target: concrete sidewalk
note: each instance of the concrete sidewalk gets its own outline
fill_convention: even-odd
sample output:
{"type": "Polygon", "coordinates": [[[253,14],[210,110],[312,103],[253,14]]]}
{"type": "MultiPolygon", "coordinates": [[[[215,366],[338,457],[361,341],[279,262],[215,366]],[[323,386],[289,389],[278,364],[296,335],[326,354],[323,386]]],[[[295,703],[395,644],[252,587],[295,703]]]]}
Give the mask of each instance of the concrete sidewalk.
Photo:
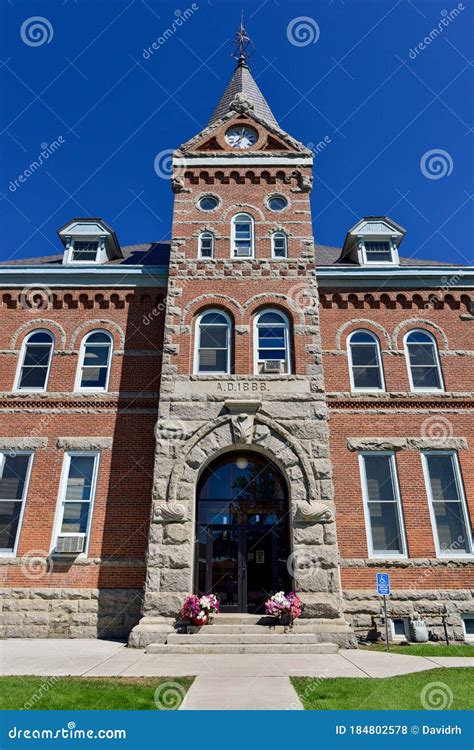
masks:
{"type": "Polygon", "coordinates": [[[82,676],[91,677],[120,676],[126,677],[155,676],[177,677],[182,676],[197,676],[182,705],[186,709],[302,709],[301,705],[288,676],[308,676],[322,679],[336,677],[388,677],[443,667],[474,666],[474,657],[424,657],[360,650],[342,650],[337,654],[322,655],[298,654],[286,655],[266,654],[145,654],[144,650],[127,648],[123,643],[86,639],[11,639],[0,641],[0,675],[82,676]]]}

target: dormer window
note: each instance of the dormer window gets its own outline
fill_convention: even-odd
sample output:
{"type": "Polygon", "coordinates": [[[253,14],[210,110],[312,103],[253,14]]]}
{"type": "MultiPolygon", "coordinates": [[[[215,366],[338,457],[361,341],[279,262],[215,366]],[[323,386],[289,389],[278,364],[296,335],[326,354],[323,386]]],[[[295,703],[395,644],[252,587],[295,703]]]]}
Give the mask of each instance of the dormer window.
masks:
{"type": "Polygon", "coordinates": [[[364,243],[364,248],[367,263],[389,263],[393,262],[392,248],[390,241],[366,241],[364,243]]]}
{"type": "Polygon", "coordinates": [[[103,264],[110,261],[123,258],[123,254],[114,231],[103,219],[95,218],[76,218],[66,224],[58,230],[59,237],[64,246],[63,265],[70,265],[103,264]]]}
{"type": "Polygon", "coordinates": [[[399,265],[399,256],[398,249],[406,230],[388,217],[382,217],[370,216],[361,220],[350,229],[346,237],[339,261],[343,263],[354,263],[361,266],[370,265],[399,265]]]}
{"type": "Polygon", "coordinates": [[[74,240],[72,244],[72,249],[71,260],[74,262],[86,262],[95,263],[97,259],[97,255],[99,247],[99,241],[86,241],[74,240]]]}

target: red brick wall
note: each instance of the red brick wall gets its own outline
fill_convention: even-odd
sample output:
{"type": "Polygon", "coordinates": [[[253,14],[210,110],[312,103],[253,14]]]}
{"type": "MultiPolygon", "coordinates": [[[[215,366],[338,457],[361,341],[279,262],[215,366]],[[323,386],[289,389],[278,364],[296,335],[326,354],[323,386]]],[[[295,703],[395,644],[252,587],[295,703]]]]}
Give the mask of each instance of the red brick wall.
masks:
{"type": "Polygon", "coordinates": [[[155,439],[154,435],[162,359],[164,313],[159,311],[164,295],[154,288],[97,293],[93,290],[69,290],[58,292],[44,310],[23,309],[15,291],[4,293],[1,311],[0,350],[19,349],[25,335],[36,327],[47,328],[55,334],[55,349],[47,391],[43,394],[11,394],[19,355],[4,352],[0,371],[1,411],[0,437],[35,437],[48,438],[47,448],[35,450],[18,551],[18,557],[49,551],[57,502],[64,452],[56,447],[56,438],[98,436],[113,438],[113,448],[101,451],[88,557],[108,561],[105,565],[86,565],[55,562],[47,575],[28,577],[23,566],[1,566],[0,585],[54,587],[141,588],[145,575],[144,558],[147,547],[155,439]],[[108,394],[73,394],[80,345],[84,334],[97,328],[109,330],[115,340],[108,394]],[[57,322],[65,331],[64,347],[58,329],[48,321],[57,322]],[[33,323],[20,333],[13,348],[12,340],[27,321],[33,323]]]}
{"type": "MultiPolygon", "coordinates": [[[[474,366],[472,356],[440,355],[446,391],[454,392],[451,399],[443,394],[410,395],[405,356],[387,352],[388,344],[380,330],[382,325],[390,338],[398,324],[413,318],[421,319],[403,327],[397,338],[397,350],[403,350],[403,335],[411,328],[425,328],[436,337],[440,352],[444,351],[447,338],[450,352],[472,350],[473,333],[472,322],[459,318],[467,310],[467,294],[455,293],[441,304],[421,310],[411,291],[382,294],[373,294],[370,300],[362,293],[342,293],[335,296],[328,290],[321,290],[321,331],[326,391],[335,395],[329,397],[331,458],[333,463],[338,540],[342,559],[342,583],[344,589],[374,589],[375,568],[349,568],[344,566],[344,559],[368,558],[368,553],[358,455],[347,448],[347,438],[376,437],[463,437],[469,440],[469,450],[460,450],[458,454],[471,520],[474,516],[474,415],[471,399],[455,398],[455,392],[474,392],[474,366]],[[397,399],[370,401],[370,395],[361,395],[355,399],[349,396],[350,384],[346,348],[347,335],[356,328],[366,328],[378,335],[381,344],[383,364],[387,391],[402,393],[397,399]],[[340,347],[342,354],[333,354],[338,349],[337,338],[344,323],[349,323],[342,334],[340,347]],[[353,321],[366,319],[376,324],[353,321]],[[365,402],[361,407],[357,404],[362,398],[365,402]],[[377,413],[384,408],[386,413],[377,413]]],[[[398,475],[409,558],[436,558],[420,451],[403,450],[396,453],[398,475]]],[[[472,569],[438,567],[429,569],[391,569],[393,588],[469,588],[472,583],[472,569]]],[[[425,301],[428,296],[425,291],[422,296],[425,301]]]]}

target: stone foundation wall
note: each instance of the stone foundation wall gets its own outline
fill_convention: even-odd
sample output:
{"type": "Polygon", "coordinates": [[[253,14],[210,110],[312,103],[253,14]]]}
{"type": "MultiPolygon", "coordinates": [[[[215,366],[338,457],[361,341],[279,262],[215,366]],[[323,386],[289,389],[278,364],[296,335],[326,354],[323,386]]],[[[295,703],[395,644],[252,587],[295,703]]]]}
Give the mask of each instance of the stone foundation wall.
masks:
{"type": "MultiPolygon", "coordinates": [[[[444,640],[444,630],[441,617],[446,604],[450,613],[447,619],[448,634],[451,640],[464,641],[464,634],[461,618],[461,613],[474,613],[474,591],[467,589],[455,590],[401,590],[387,598],[387,611],[389,619],[393,618],[412,617],[414,612],[418,612],[428,628],[444,640]]],[[[379,630],[383,631],[383,599],[372,591],[362,590],[343,590],[345,620],[352,625],[355,634],[359,637],[365,637],[371,625],[371,617],[374,616],[379,630]]]]}
{"type": "Polygon", "coordinates": [[[107,589],[19,588],[17,589],[0,589],[0,638],[127,638],[130,631],[139,621],[144,591],[136,589],[107,589]]]}

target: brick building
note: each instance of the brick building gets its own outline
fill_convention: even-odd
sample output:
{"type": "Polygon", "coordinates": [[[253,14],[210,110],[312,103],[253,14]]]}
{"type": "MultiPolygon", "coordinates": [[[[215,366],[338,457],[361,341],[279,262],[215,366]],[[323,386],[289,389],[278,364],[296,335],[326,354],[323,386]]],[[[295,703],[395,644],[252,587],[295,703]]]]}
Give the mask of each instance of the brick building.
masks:
{"type": "Polygon", "coordinates": [[[1,263],[0,402],[1,633],[7,637],[129,637],[132,646],[167,642],[184,596],[193,591],[218,593],[225,612],[258,615],[268,593],[295,587],[306,605],[297,627],[319,639],[349,646],[379,618],[380,601],[375,592],[375,572],[390,571],[393,593],[388,605],[393,637],[403,637],[407,618],[420,611],[432,631],[442,633],[442,613],[446,614],[450,634],[458,640],[474,636],[472,517],[474,511],[473,396],[474,268],[403,257],[400,246],[406,231],[389,217],[364,217],[348,231],[342,249],[315,244],[311,224],[312,152],[280,128],[242,57],[206,129],[178,149],[173,158],[174,213],[171,242],[121,247],[112,228],[99,218],[76,218],[59,229],[62,255],[1,263]]]}

